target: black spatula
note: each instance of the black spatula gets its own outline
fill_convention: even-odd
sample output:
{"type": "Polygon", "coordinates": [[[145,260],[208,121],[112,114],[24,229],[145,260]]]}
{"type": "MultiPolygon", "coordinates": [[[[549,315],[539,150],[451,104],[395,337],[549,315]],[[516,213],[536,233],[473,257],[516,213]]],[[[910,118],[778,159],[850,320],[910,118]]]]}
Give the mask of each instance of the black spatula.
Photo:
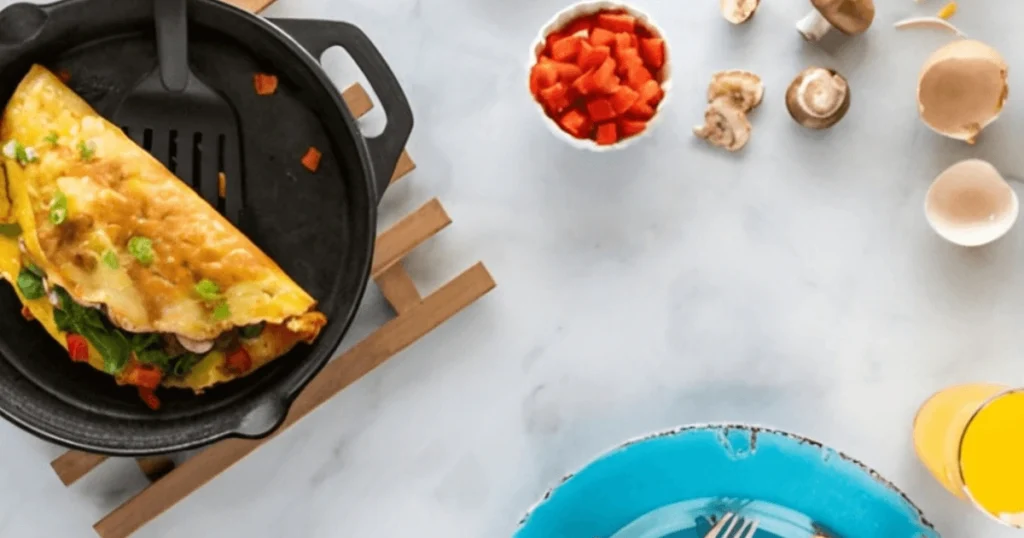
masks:
{"type": "Polygon", "coordinates": [[[114,114],[114,119],[134,141],[148,151],[172,172],[195,189],[205,200],[218,209],[232,222],[237,225],[242,205],[240,140],[237,119],[233,108],[226,100],[191,72],[188,57],[187,0],[154,0],[158,67],[141,81],[126,97],[114,114]],[[219,176],[222,172],[225,185],[222,194],[219,176]]]}

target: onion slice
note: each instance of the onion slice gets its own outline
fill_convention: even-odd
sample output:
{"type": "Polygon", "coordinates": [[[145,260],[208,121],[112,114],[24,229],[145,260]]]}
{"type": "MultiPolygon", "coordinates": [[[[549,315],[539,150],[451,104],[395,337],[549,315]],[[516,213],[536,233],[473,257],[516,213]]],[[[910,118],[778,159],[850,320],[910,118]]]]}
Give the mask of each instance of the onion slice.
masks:
{"type": "Polygon", "coordinates": [[[945,29],[950,31],[962,39],[968,36],[947,20],[937,17],[927,16],[929,17],[915,17],[904,19],[895,23],[894,27],[898,29],[914,27],[928,27],[945,29]]]}

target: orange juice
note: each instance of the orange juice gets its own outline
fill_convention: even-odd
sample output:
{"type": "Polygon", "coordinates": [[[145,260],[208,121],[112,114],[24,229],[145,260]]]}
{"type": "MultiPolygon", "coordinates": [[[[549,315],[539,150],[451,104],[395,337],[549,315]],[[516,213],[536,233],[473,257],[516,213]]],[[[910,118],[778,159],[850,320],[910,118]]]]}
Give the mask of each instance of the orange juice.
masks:
{"type": "Polygon", "coordinates": [[[932,396],[920,409],[914,423],[914,443],[919,457],[936,479],[949,491],[961,498],[970,500],[983,511],[1009,525],[1024,526],[1024,448],[1024,390],[1014,390],[1002,385],[977,383],[951,387],[932,396]]]}

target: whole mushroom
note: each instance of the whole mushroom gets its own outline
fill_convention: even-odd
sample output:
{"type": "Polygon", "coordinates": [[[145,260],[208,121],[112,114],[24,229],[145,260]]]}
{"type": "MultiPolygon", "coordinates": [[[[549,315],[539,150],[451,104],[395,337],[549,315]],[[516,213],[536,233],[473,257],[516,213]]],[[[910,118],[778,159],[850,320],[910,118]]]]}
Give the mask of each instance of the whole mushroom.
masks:
{"type": "Polygon", "coordinates": [[[814,129],[826,129],[838,123],[846,114],[850,105],[850,90],[846,79],[836,71],[819,67],[811,67],[800,73],[789,86],[786,93],[786,106],[793,119],[802,126],[814,129]]]}
{"type": "Polygon", "coordinates": [[[873,0],[810,0],[814,9],[796,24],[797,29],[808,41],[817,42],[834,28],[848,35],[855,35],[865,32],[873,22],[875,14],[875,8],[873,0]]]}

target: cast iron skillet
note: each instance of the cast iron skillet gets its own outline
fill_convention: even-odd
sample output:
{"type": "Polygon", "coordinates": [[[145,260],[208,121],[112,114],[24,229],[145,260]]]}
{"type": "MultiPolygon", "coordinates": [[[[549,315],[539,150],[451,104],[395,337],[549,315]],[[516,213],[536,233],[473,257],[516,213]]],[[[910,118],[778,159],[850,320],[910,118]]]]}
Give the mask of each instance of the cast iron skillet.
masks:
{"type": "MultiPolygon", "coordinates": [[[[348,23],[310,20],[266,20],[215,0],[189,0],[191,61],[194,73],[225,96],[238,113],[243,157],[243,210],[237,226],[315,298],[330,321],[313,346],[303,345],[245,378],[212,389],[199,396],[180,390],[161,390],[162,408],[157,412],[148,411],[131,388],[117,387],[111,377],[70,361],[63,349],[36,323],[22,320],[17,296],[7,284],[0,285],[0,415],[34,434],[69,447],[113,455],[149,455],[195,448],[228,437],[258,438],[270,434],[283,420],[292,401],[331,356],[352,321],[368,280],[375,236],[376,206],[412,129],[412,111],[394,75],[364,33],[348,23]],[[388,117],[383,134],[366,140],[316,59],[335,44],[347,50],[368,78],[388,117]],[[258,71],[278,74],[281,86],[272,98],[256,96],[251,76],[258,71]],[[310,145],[324,152],[320,168],[314,175],[301,167],[300,158],[310,145]]],[[[0,103],[5,103],[33,62],[70,73],[69,86],[108,118],[127,91],[156,65],[151,2],[135,0],[67,0],[49,5],[14,4],[0,12],[0,103]]]]}

